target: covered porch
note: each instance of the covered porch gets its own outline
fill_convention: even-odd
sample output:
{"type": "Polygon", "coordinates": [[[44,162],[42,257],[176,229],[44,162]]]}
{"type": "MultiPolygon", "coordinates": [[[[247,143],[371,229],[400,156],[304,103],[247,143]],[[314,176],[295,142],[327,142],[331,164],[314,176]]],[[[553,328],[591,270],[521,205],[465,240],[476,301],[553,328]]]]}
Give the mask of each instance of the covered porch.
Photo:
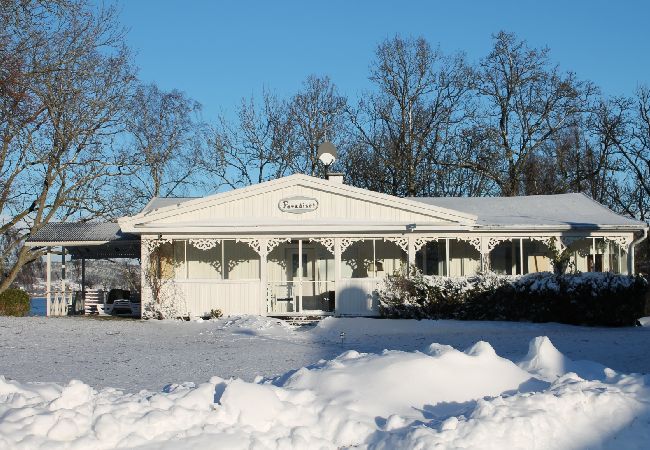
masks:
{"type": "Polygon", "coordinates": [[[410,264],[429,276],[464,277],[490,270],[501,275],[522,275],[553,270],[552,263],[553,252],[567,251],[571,254],[568,271],[630,273],[628,258],[633,235],[582,232],[573,234],[559,233],[555,235],[442,233],[437,234],[409,232],[398,235],[371,235],[312,237],[190,237],[177,236],[143,237],[143,266],[156,267],[157,274],[168,283],[168,289],[180,304],[183,315],[208,316],[214,308],[233,314],[255,314],[279,317],[308,316],[378,316],[377,290],[386,276],[406,273],[410,264]]]}
{"type": "Polygon", "coordinates": [[[94,261],[123,259],[140,259],[140,237],[132,234],[122,233],[117,223],[49,223],[28,239],[25,245],[44,249],[46,264],[45,301],[46,316],[58,316],[94,313],[100,314],[130,310],[135,306],[139,318],[139,290],[130,289],[124,284],[109,287],[105,289],[89,289],[86,277],[88,261],[94,261]],[[60,272],[58,279],[54,281],[54,258],[61,258],[57,268],[60,272]],[[72,265],[79,266],[80,273],[72,277],[72,265]]]}

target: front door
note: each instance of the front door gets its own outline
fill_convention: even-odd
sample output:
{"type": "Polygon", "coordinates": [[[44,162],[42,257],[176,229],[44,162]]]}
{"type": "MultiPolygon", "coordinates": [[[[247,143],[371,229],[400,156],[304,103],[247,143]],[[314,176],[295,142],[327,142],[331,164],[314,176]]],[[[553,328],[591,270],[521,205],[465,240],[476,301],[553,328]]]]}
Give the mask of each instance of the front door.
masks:
{"type": "Polygon", "coordinates": [[[321,299],[317,292],[315,280],[315,267],[316,263],[315,256],[315,252],[313,248],[307,248],[303,247],[301,257],[297,248],[291,248],[287,249],[287,279],[292,287],[294,297],[298,306],[297,311],[301,312],[306,311],[322,311],[321,299]]]}

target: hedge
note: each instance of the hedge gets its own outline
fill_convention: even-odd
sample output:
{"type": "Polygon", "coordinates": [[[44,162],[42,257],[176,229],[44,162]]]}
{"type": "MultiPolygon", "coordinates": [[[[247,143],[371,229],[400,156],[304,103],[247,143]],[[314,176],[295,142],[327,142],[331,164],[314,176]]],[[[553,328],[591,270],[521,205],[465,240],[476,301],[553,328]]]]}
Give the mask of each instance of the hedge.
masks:
{"type": "Polygon", "coordinates": [[[8,289],[1,293],[0,294],[0,315],[7,316],[26,316],[30,310],[30,300],[29,296],[25,291],[18,289],[8,289]]]}
{"type": "Polygon", "coordinates": [[[637,321],[645,312],[648,281],[640,276],[617,275],[610,273],[586,273],[557,275],[550,273],[538,273],[515,277],[509,276],[498,276],[491,273],[462,278],[426,277],[413,268],[409,276],[396,275],[388,277],[378,292],[381,316],[392,318],[529,321],[534,322],[555,322],[584,325],[619,326],[635,325],[637,321]]]}

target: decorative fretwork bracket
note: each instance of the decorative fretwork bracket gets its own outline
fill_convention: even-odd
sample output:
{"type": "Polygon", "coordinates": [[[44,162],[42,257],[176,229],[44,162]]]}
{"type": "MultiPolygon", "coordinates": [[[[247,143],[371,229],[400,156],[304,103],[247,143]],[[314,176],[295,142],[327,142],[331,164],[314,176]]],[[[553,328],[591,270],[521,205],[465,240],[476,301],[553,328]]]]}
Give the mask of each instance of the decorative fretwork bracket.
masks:
{"type": "Polygon", "coordinates": [[[172,243],[172,239],[170,238],[159,237],[154,239],[148,238],[142,238],[142,244],[146,249],[148,254],[152,253],[161,245],[165,243],[172,243]]]}
{"type": "Polygon", "coordinates": [[[488,254],[490,252],[497,246],[501,243],[507,241],[511,241],[513,237],[509,237],[502,236],[498,237],[489,237],[487,241],[487,250],[488,254]]]}
{"type": "Polygon", "coordinates": [[[459,236],[455,238],[458,241],[462,241],[466,242],[476,249],[481,255],[482,251],[482,240],[480,236],[459,236]]]}
{"type": "Polygon", "coordinates": [[[236,241],[238,242],[242,242],[247,244],[262,257],[266,257],[271,251],[281,243],[286,242],[290,242],[292,238],[270,238],[266,239],[260,238],[237,238],[236,241]]]}
{"type": "Polygon", "coordinates": [[[202,250],[209,250],[215,247],[221,243],[221,239],[211,238],[193,238],[188,240],[189,244],[190,244],[196,248],[202,250]]]}
{"type": "Polygon", "coordinates": [[[439,238],[438,236],[425,236],[423,237],[415,237],[413,243],[413,247],[415,252],[419,251],[420,249],[430,242],[438,242],[439,238]]]}
{"type": "Polygon", "coordinates": [[[385,242],[392,242],[399,246],[404,252],[408,253],[408,249],[409,243],[408,237],[384,237],[383,240],[385,242]]]}
{"type": "Polygon", "coordinates": [[[351,245],[356,242],[363,241],[364,241],[364,238],[341,238],[340,241],[340,248],[341,254],[351,245]]]}
{"type": "Polygon", "coordinates": [[[335,242],[334,238],[310,238],[309,241],[312,242],[317,242],[324,246],[333,256],[334,253],[334,248],[335,242]]]}

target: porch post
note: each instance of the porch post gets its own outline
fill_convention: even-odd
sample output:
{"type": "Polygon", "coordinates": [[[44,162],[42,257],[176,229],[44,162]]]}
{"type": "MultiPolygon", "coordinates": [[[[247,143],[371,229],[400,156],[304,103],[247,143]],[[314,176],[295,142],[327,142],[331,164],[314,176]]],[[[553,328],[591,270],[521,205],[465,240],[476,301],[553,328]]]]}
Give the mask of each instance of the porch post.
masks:
{"type": "Polygon", "coordinates": [[[86,294],[85,279],[85,258],[82,257],[81,262],[81,294],[82,310],[82,314],[85,313],[85,298],[86,294]]]}
{"type": "Polygon", "coordinates": [[[488,245],[487,240],[484,236],[481,236],[480,240],[480,269],[482,273],[486,272],[488,268],[489,256],[489,252],[487,248],[488,245]]]}
{"type": "Polygon", "coordinates": [[[591,250],[592,266],[592,272],[596,272],[596,249],[595,238],[593,237],[591,238],[592,242],[591,250]]]}
{"type": "Polygon", "coordinates": [[[414,238],[411,233],[408,237],[408,262],[409,266],[414,266],[415,264],[416,254],[415,249],[414,238]]]}
{"type": "Polygon", "coordinates": [[[335,303],[334,305],[335,307],[333,312],[336,313],[339,308],[340,295],[339,297],[341,281],[341,238],[334,238],[334,277],[335,285],[334,289],[335,291],[335,303]]]}
{"type": "Polygon", "coordinates": [[[66,267],[65,262],[66,252],[65,247],[60,247],[62,248],[61,259],[61,290],[62,296],[65,301],[65,287],[66,267]]]}
{"type": "Polygon", "coordinates": [[[141,318],[148,317],[148,304],[151,300],[149,296],[150,294],[150,289],[147,282],[148,274],[153,275],[149,273],[150,269],[150,259],[149,246],[146,245],[147,239],[143,236],[141,242],[141,253],[140,257],[141,271],[141,318]]]}
{"type": "Polygon", "coordinates": [[[451,260],[450,249],[450,240],[449,238],[445,238],[446,259],[446,276],[449,277],[451,276],[450,267],[451,260]]]}
{"type": "MultiPolygon", "coordinates": [[[[260,251],[260,300],[262,305],[261,308],[261,315],[268,315],[269,310],[267,290],[268,286],[267,287],[268,270],[267,266],[268,258],[268,252],[264,251],[260,251]]],[[[260,246],[261,249],[268,249],[268,239],[263,239],[260,246]]]]}
{"type": "Polygon", "coordinates": [[[523,238],[520,238],[520,275],[524,275],[524,259],[523,242],[523,238]]]}
{"type": "Polygon", "coordinates": [[[46,267],[46,316],[50,316],[51,300],[51,248],[49,247],[47,248],[46,267]]]}
{"type": "Polygon", "coordinates": [[[303,240],[298,238],[298,298],[298,311],[302,313],[303,311],[302,299],[303,295],[303,289],[302,276],[303,272],[302,259],[302,244],[303,240]]]}

